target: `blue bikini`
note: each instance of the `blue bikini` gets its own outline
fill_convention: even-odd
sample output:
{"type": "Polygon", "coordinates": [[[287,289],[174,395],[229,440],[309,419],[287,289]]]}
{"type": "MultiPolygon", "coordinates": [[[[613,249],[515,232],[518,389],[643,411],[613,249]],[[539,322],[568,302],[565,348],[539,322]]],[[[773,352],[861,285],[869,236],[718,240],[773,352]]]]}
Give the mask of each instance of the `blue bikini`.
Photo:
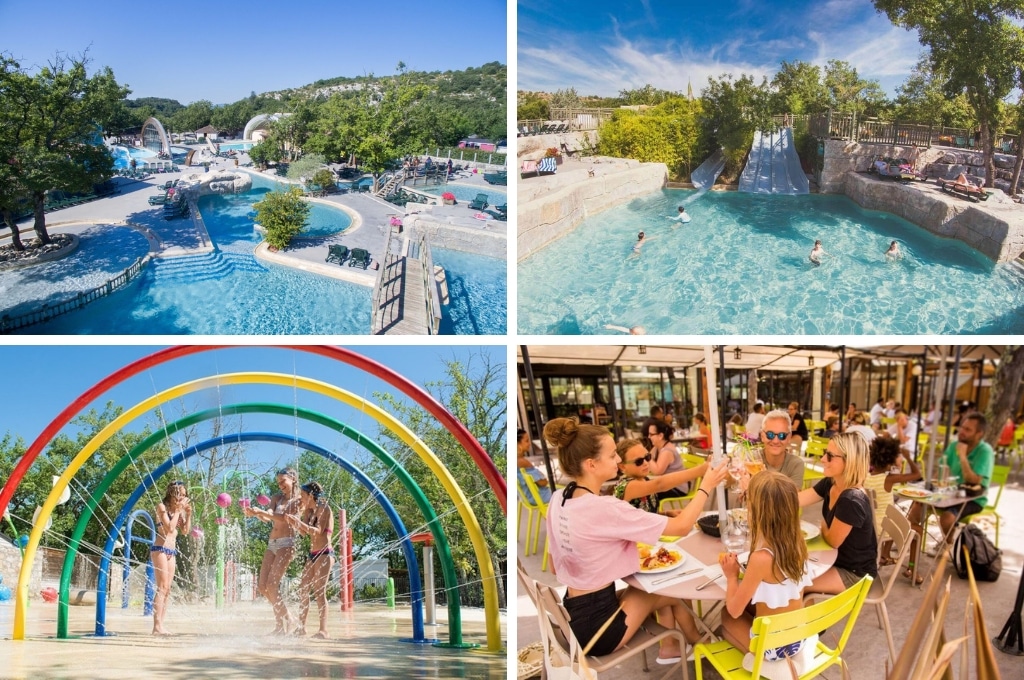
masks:
{"type": "Polygon", "coordinates": [[[157,552],[165,554],[171,557],[175,557],[178,553],[178,551],[174,549],[168,548],[164,546],[157,546],[155,545],[151,547],[151,552],[157,552]]]}

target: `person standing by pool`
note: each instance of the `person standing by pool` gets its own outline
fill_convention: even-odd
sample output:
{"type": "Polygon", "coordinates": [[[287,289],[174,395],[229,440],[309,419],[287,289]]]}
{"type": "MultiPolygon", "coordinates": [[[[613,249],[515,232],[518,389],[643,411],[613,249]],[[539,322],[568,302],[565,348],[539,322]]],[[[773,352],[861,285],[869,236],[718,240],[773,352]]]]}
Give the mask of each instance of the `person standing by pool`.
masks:
{"type": "Polygon", "coordinates": [[[257,587],[260,593],[264,595],[272,605],[276,622],[274,634],[287,634],[293,620],[280,593],[280,582],[293,558],[295,549],[295,530],[289,525],[288,516],[297,513],[300,503],[297,474],[294,468],[287,467],[277,471],[276,478],[280,491],[272,497],[267,510],[243,506],[243,514],[272,524],[267,548],[264,554],[259,574],[257,587]]]}
{"type": "Polygon", "coordinates": [[[163,626],[168,600],[175,572],[177,555],[176,540],[179,530],[186,534],[191,531],[192,509],[184,483],[176,480],[167,487],[163,501],[157,506],[155,511],[157,537],[150,550],[150,558],[153,564],[156,590],[153,602],[153,635],[162,636],[170,635],[163,626]]]}
{"type": "Polygon", "coordinates": [[[327,606],[326,587],[334,561],[331,545],[334,527],[332,508],[322,497],[324,491],[318,482],[313,481],[301,486],[299,513],[287,516],[288,525],[296,532],[312,537],[306,564],[302,573],[299,590],[299,622],[292,634],[298,636],[305,636],[305,624],[308,613],[311,592],[316,601],[319,615],[319,631],[311,637],[318,639],[327,639],[327,606]]]}
{"type": "Polygon", "coordinates": [[[822,258],[827,255],[822,246],[822,242],[820,240],[816,240],[813,248],[809,256],[809,259],[812,264],[816,266],[820,266],[822,258]]]}

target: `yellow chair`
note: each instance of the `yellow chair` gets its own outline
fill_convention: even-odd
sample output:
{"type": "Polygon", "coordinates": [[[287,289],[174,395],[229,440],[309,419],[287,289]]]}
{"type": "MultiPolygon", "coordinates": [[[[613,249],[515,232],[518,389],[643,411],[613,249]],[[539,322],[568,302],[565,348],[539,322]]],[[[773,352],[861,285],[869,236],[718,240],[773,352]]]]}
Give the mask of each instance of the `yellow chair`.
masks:
{"type": "MultiPolygon", "coordinates": [[[[524,492],[522,484],[516,483],[519,505],[519,511],[518,518],[520,522],[519,530],[516,536],[521,535],[521,530],[523,525],[521,521],[523,509],[527,510],[527,519],[526,524],[527,532],[526,541],[524,544],[524,555],[528,555],[532,554],[530,549],[531,543],[535,543],[533,535],[535,520],[539,530],[540,508],[537,500],[533,497],[531,493],[524,492]]],[[[534,481],[527,476],[517,471],[517,478],[520,480],[534,481]]]]}
{"type": "MultiPolygon", "coordinates": [[[[666,510],[671,509],[683,509],[694,497],[699,488],[702,478],[703,477],[699,477],[690,482],[690,488],[687,494],[682,496],[663,498],[659,503],[657,512],[662,513],[666,510]]],[[[689,469],[703,464],[708,461],[703,457],[695,454],[684,453],[680,455],[685,469],[689,469]]]]}
{"type": "Polygon", "coordinates": [[[823,432],[827,426],[825,421],[819,420],[813,420],[807,419],[805,422],[809,434],[814,434],[819,432],[823,432]]]}
{"type": "MultiPolygon", "coordinates": [[[[525,482],[537,509],[537,518],[536,527],[533,533],[533,540],[532,551],[525,554],[535,554],[538,549],[538,544],[542,521],[546,526],[546,517],[548,505],[542,500],[539,488],[534,479],[528,475],[521,475],[525,482]]],[[[546,568],[549,546],[547,532],[545,532],[546,536],[542,564],[542,570],[546,572],[546,568]]]]}
{"type": "Polygon", "coordinates": [[[998,549],[999,543],[999,529],[1001,518],[996,509],[1007,482],[1010,470],[1010,466],[994,465],[991,477],[988,491],[990,494],[992,486],[999,485],[999,489],[993,502],[989,503],[979,512],[965,517],[961,521],[967,523],[983,516],[994,516],[995,520],[995,545],[998,549]]]}
{"type": "Polygon", "coordinates": [[[812,649],[800,653],[813,655],[800,676],[800,680],[819,676],[826,669],[837,664],[845,668],[845,663],[841,656],[872,583],[871,576],[865,576],[861,581],[839,594],[823,602],[794,611],[755,618],[751,629],[753,637],[749,643],[754,663],[750,672],[743,668],[744,654],[726,641],[697,644],[694,649],[694,658],[697,680],[703,680],[702,658],[706,658],[724,679],[744,679],[759,678],[764,662],[765,650],[784,646],[809,638],[847,618],[841,636],[835,648],[831,648],[819,640],[812,649]]]}
{"type": "Polygon", "coordinates": [[[808,444],[812,442],[826,446],[829,440],[827,437],[811,434],[808,440],[808,444]]]}
{"type": "Polygon", "coordinates": [[[806,455],[816,457],[814,458],[819,458],[823,456],[827,447],[827,439],[825,443],[812,440],[807,442],[806,449],[805,448],[806,455]]]}

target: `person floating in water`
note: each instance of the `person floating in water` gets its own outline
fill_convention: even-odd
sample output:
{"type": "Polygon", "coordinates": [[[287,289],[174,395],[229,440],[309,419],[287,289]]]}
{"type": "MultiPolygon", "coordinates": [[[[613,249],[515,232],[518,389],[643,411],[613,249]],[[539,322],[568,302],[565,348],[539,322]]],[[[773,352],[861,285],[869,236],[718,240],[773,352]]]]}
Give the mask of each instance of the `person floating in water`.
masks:
{"type": "Polygon", "coordinates": [[[648,241],[651,240],[644,234],[646,232],[640,231],[637,237],[637,241],[633,244],[631,256],[636,256],[640,255],[642,246],[648,241]]]}
{"type": "Polygon", "coordinates": [[[647,330],[642,326],[625,327],[611,324],[606,324],[604,327],[605,329],[618,331],[632,335],[645,335],[647,330]]]}
{"type": "Polygon", "coordinates": [[[820,266],[822,258],[827,255],[822,246],[822,242],[820,240],[816,240],[813,248],[809,256],[809,259],[812,264],[816,266],[820,266]]]}
{"type": "Polygon", "coordinates": [[[675,221],[679,223],[689,223],[691,219],[690,215],[686,213],[685,208],[682,204],[678,208],[678,214],[675,216],[666,218],[675,221]]]}
{"type": "Polygon", "coordinates": [[[890,245],[888,250],[885,253],[886,260],[893,261],[902,259],[903,255],[897,240],[893,240],[890,245]]]}

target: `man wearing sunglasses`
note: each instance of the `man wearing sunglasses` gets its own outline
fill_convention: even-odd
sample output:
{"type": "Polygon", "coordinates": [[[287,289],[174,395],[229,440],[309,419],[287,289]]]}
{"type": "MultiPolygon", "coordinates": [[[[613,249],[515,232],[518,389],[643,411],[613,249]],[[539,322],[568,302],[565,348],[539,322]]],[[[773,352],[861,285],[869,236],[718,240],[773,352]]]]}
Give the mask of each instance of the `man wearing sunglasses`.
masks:
{"type": "Polygon", "coordinates": [[[760,435],[764,450],[765,463],[768,469],[780,472],[794,481],[799,489],[803,489],[804,471],[804,463],[802,459],[790,452],[790,441],[792,424],[788,411],[774,410],[765,415],[760,435]]]}

